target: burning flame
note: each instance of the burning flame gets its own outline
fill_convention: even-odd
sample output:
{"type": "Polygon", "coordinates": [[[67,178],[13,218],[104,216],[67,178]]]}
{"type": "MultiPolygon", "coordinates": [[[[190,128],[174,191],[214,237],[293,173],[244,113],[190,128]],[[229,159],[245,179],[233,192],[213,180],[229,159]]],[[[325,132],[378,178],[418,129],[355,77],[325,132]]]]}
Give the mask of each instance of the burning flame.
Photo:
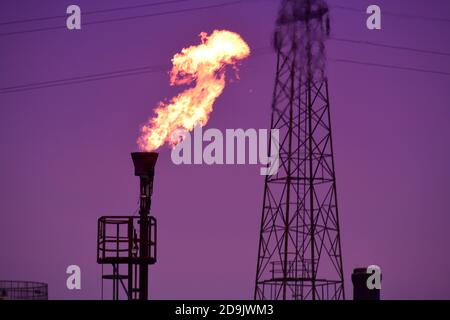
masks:
{"type": "Polygon", "coordinates": [[[175,137],[174,133],[181,129],[191,131],[198,122],[202,127],[207,123],[215,101],[223,91],[225,84],[225,65],[231,65],[235,67],[238,61],[249,56],[250,50],[245,41],[236,33],[224,30],[216,30],[209,36],[204,32],[200,33],[201,44],[182,49],[180,53],[175,54],[172,60],[173,67],[170,73],[170,85],[177,85],[190,84],[195,81],[195,86],[185,90],[166,103],[160,102],[155,112],[156,116],[150,119],[148,123],[142,126],[141,135],[137,141],[139,148],[143,151],[151,151],[156,149],[166,142],[173,146],[180,142],[180,137],[175,137]]]}

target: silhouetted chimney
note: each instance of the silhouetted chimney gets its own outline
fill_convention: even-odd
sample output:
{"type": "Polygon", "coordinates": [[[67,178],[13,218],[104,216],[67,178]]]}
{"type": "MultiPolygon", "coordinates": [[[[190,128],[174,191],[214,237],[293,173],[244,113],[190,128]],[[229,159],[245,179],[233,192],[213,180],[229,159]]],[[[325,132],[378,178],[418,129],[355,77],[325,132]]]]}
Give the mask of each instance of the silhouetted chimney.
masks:
{"type": "Polygon", "coordinates": [[[158,157],[158,153],[154,152],[134,152],[132,153],[131,154],[132,158],[135,169],[135,175],[138,176],[153,176],[156,163],[158,157]]]}
{"type": "Polygon", "coordinates": [[[352,273],[353,293],[353,300],[380,300],[380,290],[375,288],[369,289],[367,285],[367,281],[371,274],[367,273],[367,268],[355,268],[352,273]]]}
{"type": "MultiPolygon", "coordinates": [[[[140,259],[146,259],[149,255],[149,248],[150,244],[148,239],[149,233],[149,219],[153,186],[154,171],[156,163],[158,157],[158,153],[152,152],[135,152],[131,154],[135,170],[135,175],[140,177],[140,208],[139,212],[140,218],[139,223],[140,227],[139,250],[140,259]]],[[[140,284],[139,289],[139,300],[148,300],[148,264],[142,262],[139,267],[139,280],[140,284]]]]}

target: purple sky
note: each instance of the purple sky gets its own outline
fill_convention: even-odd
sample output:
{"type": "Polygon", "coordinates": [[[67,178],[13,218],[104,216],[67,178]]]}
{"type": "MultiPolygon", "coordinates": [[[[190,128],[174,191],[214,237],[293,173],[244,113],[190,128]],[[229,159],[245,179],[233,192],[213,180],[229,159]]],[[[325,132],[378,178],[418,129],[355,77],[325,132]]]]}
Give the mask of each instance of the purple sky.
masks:
{"type": "MultiPolygon", "coordinates": [[[[131,214],[137,206],[138,180],[134,175],[129,153],[135,150],[139,127],[152,113],[152,109],[160,100],[171,97],[183,88],[170,87],[165,71],[121,78],[0,95],[0,279],[16,279],[48,282],[51,299],[100,299],[101,268],[96,262],[96,224],[100,215],[131,214]],[[65,268],[75,263],[82,268],[82,291],[67,291],[65,268]]],[[[450,148],[450,109],[449,76],[364,66],[330,61],[328,67],[342,241],[347,298],[352,298],[350,277],[352,268],[377,263],[383,272],[382,298],[387,299],[450,298],[450,257],[448,246],[450,239],[450,148]]],[[[259,174],[259,166],[175,166],[170,159],[170,149],[162,146],[157,167],[152,212],[158,218],[159,262],[150,269],[150,297],[161,299],[201,298],[251,299],[253,293],[264,179],[259,174]]],[[[240,33],[252,49],[269,46],[279,1],[250,1],[246,3],[217,9],[86,26],[80,31],[57,30],[0,37],[0,87],[4,87],[150,65],[170,65],[170,58],[183,47],[198,43],[198,33],[226,29],[240,33]]],[[[417,16],[435,16],[450,19],[450,1],[403,0],[330,0],[329,4],[359,7],[362,12],[332,9],[332,36],[446,52],[450,52],[450,22],[413,19],[383,15],[382,31],[368,31],[365,26],[365,7],[376,2],[385,11],[417,16]]],[[[252,55],[240,65],[240,81],[229,83],[217,102],[207,128],[266,128],[269,124],[271,95],[275,69],[275,55],[252,55]]],[[[339,42],[330,39],[327,46],[329,58],[340,58],[450,72],[450,57],[339,42]]],[[[10,1],[0,2],[0,21],[62,15],[69,4],[77,3],[84,12],[150,2],[146,0],[120,1],[10,1]]],[[[183,4],[85,16],[83,22],[220,3],[225,1],[193,0],[183,4]]],[[[0,33],[65,24],[63,19],[19,25],[0,25],[0,33]]]]}

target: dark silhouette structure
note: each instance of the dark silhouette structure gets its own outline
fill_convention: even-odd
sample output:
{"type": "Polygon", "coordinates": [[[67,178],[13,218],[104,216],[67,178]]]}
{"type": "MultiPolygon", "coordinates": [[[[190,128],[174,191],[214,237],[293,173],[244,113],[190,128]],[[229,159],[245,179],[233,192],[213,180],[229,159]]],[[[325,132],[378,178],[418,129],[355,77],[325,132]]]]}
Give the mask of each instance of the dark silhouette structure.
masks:
{"type": "Polygon", "coordinates": [[[16,281],[0,280],[0,300],[48,300],[48,286],[46,283],[27,281],[16,281]]]}
{"type": "Polygon", "coordinates": [[[130,299],[148,300],[148,266],[156,263],[157,251],[156,233],[157,229],[156,219],[150,215],[151,199],[153,189],[154,169],[159,154],[151,152],[136,152],[131,154],[135,170],[135,174],[140,180],[140,205],[139,216],[104,216],[98,219],[97,263],[101,264],[110,264],[112,268],[112,274],[102,275],[102,279],[109,279],[113,281],[113,300],[120,299],[119,289],[122,288],[127,298],[130,299]],[[120,271],[125,267],[127,271],[120,271]]]}
{"type": "Polygon", "coordinates": [[[380,300],[380,289],[372,288],[374,289],[369,289],[367,285],[367,281],[370,275],[367,271],[367,268],[355,268],[352,273],[353,293],[353,300],[380,300]]]}
{"type": "Polygon", "coordinates": [[[322,0],[283,0],[279,12],[274,35],[274,47],[277,53],[277,66],[272,106],[271,129],[279,129],[279,171],[266,177],[265,181],[254,299],[312,299],[345,299],[342,257],[337,201],[328,87],[325,66],[325,40],[329,34],[330,28],[327,4],[322,0]]]}

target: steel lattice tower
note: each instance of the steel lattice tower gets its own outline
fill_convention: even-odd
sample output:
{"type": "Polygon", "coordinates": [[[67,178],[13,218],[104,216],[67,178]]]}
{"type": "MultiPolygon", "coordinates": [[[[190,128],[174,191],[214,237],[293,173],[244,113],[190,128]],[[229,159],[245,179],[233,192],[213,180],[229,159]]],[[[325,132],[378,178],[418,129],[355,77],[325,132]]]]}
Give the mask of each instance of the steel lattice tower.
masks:
{"type": "Polygon", "coordinates": [[[279,171],[275,174],[266,176],[260,233],[256,280],[254,295],[255,299],[345,299],[336,188],[336,184],[330,117],[328,87],[325,66],[326,59],[324,42],[329,34],[328,8],[324,0],[283,0],[281,6],[274,35],[274,46],[277,53],[277,67],[272,106],[271,129],[279,129],[279,171]]]}

